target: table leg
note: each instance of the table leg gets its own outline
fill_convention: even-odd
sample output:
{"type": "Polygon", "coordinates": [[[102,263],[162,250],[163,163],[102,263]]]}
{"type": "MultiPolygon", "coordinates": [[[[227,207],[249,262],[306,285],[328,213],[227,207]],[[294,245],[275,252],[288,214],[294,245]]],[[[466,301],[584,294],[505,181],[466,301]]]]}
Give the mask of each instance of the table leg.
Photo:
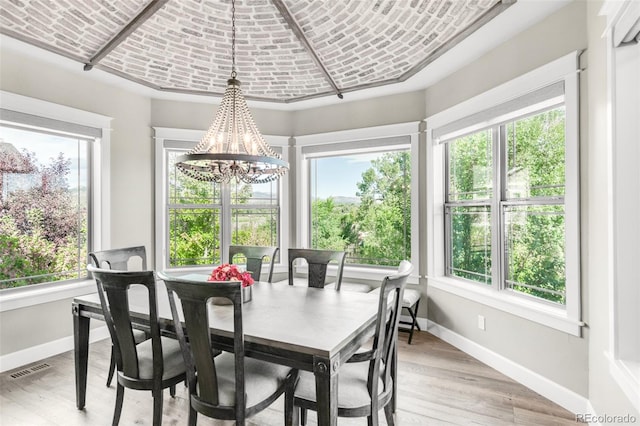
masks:
{"type": "Polygon", "coordinates": [[[316,357],[314,360],[314,372],[316,383],[316,397],[318,426],[337,426],[337,418],[338,406],[337,402],[338,388],[338,377],[339,361],[316,357]]]}
{"type": "Polygon", "coordinates": [[[90,318],[79,316],[79,306],[73,303],[72,307],[74,335],[74,349],[75,369],[76,391],[76,405],[78,409],[83,409],[85,405],[87,380],[88,350],[89,346],[89,330],[90,318]]]}

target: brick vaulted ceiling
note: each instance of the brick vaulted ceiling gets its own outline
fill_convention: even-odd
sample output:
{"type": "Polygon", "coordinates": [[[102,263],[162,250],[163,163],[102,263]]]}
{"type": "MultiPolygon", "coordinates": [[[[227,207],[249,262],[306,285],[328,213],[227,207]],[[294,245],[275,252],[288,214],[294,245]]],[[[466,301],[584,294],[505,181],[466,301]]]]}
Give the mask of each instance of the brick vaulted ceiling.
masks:
{"type": "MultiPolygon", "coordinates": [[[[236,0],[236,67],[246,98],[275,102],[292,102],[364,89],[407,80],[447,50],[511,5],[514,0],[236,0]]],[[[75,60],[86,69],[96,68],[161,91],[195,94],[222,95],[231,71],[231,0],[0,0],[0,31],[6,35],[75,60]]]]}

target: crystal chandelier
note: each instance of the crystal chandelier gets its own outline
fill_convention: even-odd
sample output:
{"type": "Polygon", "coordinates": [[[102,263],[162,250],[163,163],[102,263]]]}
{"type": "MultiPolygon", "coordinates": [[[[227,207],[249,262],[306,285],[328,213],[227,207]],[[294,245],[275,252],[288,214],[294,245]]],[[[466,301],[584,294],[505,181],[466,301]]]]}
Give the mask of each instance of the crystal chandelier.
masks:
{"type": "Polygon", "coordinates": [[[198,144],[186,154],[177,158],[177,168],[187,175],[197,180],[228,183],[233,179],[247,183],[262,183],[272,181],[279,178],[285,174],[289,166],[266,142],[254,123],[252,116],[240,89],[240,81],[236,80],[235,59],[235,0],[232,0],[232,72],[222,100],[214,118],[213,123],[198,144]]]}

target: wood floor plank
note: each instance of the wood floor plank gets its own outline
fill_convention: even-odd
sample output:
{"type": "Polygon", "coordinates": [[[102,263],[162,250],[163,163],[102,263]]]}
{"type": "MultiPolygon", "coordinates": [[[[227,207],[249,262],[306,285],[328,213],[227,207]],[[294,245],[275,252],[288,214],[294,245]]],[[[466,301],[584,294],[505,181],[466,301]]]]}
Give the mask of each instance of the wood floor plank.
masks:
{"type": "MultiPolygon", "coordinates": [[[[448,425],[483,425],[490,426],[513,425],[564,425],[576,424],[574,415],[493,369],[426,332],[416,332],[411,346],[406,343],[406,336],[402,335],[399,345],[398,382],[399,395],[397,415],[397,425],[443,426],[448,425]]],[[[107,340],[90,345],[87,396],[87,404],[84,410],[76,410],[73,352],[67,352],[33,364],[38,365],[45,363],[50,366],[15,379],[10,374],[30,368],[28,366],[0,374],[0,425],[5,426],[79,426],[110,425],[115,401],[115,386],[105,387],[111,346],[107,340]]],[[[120,425],[151,425],[152,401],[150,392],[126,389],[120,425]]],[[[175,399],[166,390],[164,400],[163,425],[178,426],[187,424],[188,410],[188,393],[184,385],[178,385],[175,399]]],[[[283,398],[279,398],[271,407],[248,421],[251,426],[280,426],[283,422],[283,398]]],[[[214,420],[199,416],[198,426],[231,426],[235,422],[214,420]]],[[[341,419],[339,425],[366,425],[366,419],[341,419]]],[[[308,426],[316,425],[315,414],[310,412],[308,426]]],[[[381,412],[381,425],[387,425],[381,412]]]]}

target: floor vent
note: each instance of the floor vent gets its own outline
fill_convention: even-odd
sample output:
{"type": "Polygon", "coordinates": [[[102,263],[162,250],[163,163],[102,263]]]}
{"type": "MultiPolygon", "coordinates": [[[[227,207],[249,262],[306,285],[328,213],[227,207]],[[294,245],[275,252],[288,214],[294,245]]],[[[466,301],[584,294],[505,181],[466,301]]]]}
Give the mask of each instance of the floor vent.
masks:
{"type": "Polygon", "coordinates": [[[49,364],[45,363],[41,363],[25,369],[16,372],[9,375],[12,379],[16,379],[21,378],[23,377],[42,370],[47,369],[51,367],[49,364]]]}

